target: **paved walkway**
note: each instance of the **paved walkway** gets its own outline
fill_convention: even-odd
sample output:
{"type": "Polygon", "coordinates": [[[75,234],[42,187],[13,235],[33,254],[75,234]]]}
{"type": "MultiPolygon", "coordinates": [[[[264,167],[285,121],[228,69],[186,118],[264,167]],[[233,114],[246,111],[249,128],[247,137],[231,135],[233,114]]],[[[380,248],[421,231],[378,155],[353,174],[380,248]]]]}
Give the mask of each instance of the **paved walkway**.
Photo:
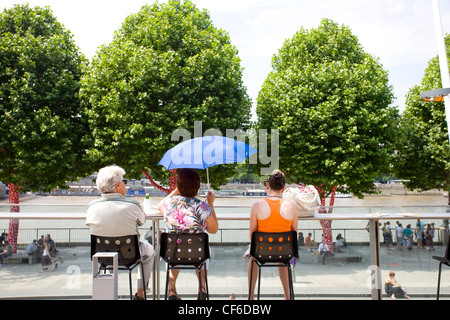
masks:
{"type": "MultiPolygon", "coordinates": [[[[0,299],[10,298],[19,299],[29,298],[68,299],[92,299],[92,274],[89,247],[62,247],[56,257],[59,267],[53,272],[49,269],[40,274],[40,264],[4,264],[0,269],[0,299]]],[[[363,257],[361,263],[348,263],[336,261],[323,264],[311,253],[304,248],[300,249],[300,259],[295,268],[295,291],[297,299],[349,299],[372,299],[366,283],[371,279],[367,269],[370,263],[368,247],[353,247],[352,250],[363,257]]],[[[435,299],[438,263],[431,259],[432,255],[443,256],[443,248],[438,246],[435,252],[414,249],[410,252],[400,252],[395,249],[382,248],[382,272],[383,282],[389,270],[395,271],[398,280],[414,298],[427,299],[435,299]]],[[[247,299],[247,261],[241,260],[246,247],[214,246],[212,250],[212,257],[208,279],[211,297],[215,299],[227,299],[233,292],[238,300],[247,299]]],[[[281,299],[282,292],[276,268],[265,268],[263,272],[262,287],[261,291],[265,299],[281,299]]],[[[197,280],[192,271],[182,271],[177,282],[178,293],[185,299],[195,299],[197,288],[197,280]]],[[[450,269],[444,267],[441,288],[441,299],[448,299],[450,295],[450,269]]],[[[122,271],[119,277],[119,295],[124,299],[128,299],[128,274],[122,271]]],[[[165,275],[165,266],[161,262],[161,298],[163,299],[165,275]]],[[[137,285],[134,276],[133,287],[137,285]]]]}

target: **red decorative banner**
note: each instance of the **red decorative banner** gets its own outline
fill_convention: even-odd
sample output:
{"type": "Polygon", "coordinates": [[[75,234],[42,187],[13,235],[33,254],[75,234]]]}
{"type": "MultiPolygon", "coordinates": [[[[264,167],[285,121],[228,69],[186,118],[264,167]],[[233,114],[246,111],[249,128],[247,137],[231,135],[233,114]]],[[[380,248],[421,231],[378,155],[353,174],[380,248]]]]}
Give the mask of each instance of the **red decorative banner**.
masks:
{"type": "MultiPolygon", "coordinates": [[[[19,220],[11,219],[9,223],[9,228],[7,240],[11,246],[13,254],[17,253],[17,243],[19,228],[19,220]]],[[[9,193],[9,203],[11,204],[10,208],[10,212],[20,212],[20,206],[14,204],[19,204],[19,193],[18,189],[19,189],[16,185],[8,183],[9,193]]]]}

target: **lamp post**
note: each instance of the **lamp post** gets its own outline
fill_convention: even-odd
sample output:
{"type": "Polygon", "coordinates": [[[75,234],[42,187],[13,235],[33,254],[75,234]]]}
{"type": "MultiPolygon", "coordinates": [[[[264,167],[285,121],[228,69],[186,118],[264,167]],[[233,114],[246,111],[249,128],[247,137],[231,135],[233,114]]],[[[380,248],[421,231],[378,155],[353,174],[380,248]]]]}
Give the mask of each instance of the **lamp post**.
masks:
{"type": "Polygon", "coordinates": [[[444,102],[449,100],[445,98],[450,94],[450,88],[443,88],[441,89],[437,89],[426,91],[420,93],[420,98],[422,101],[433,102],[444,102]]]}
{"type": "MultiPolygon", "coordinates": [[[[450,77],[444,38],[443,35],[441,19],[440,15],[439,0],[433,0],[433,11],[435,23],[436,38],[437,42],[439,58],[441,77],[442,84],[443,88],[439,89],[431,90],[420,93],[420,100],[427,101],[440,102],[444,101],[445,111],[449,141],[450,141],[450,96],[449,98],[450,90],[450,77]]],[[[442,226],[447,230],[449,222],[448,219],[444,219],[442,226]]],[[[449,196],[447,211],[448,213],[450,210],[450,198],[449,196]]],[[[444,237],[447,238],[447,233],[444,237]]]]}
{"type": "Polygon", "coordinates": [[[431,90],[423,92],[420,95],[421,100],[426,101],[431,101],[435,102],[444,101],[445,111],[448,130],[449,134],[448,135],[450,142],[450,97],[448,96],[450,93],[450,77],[446,51],[442,28],[441,18],[440,15],[439,0],[433,0],[433,10],[435,23],[435,27],[438,50],[442,84],[443,88],[439,89],[431,90]]]}

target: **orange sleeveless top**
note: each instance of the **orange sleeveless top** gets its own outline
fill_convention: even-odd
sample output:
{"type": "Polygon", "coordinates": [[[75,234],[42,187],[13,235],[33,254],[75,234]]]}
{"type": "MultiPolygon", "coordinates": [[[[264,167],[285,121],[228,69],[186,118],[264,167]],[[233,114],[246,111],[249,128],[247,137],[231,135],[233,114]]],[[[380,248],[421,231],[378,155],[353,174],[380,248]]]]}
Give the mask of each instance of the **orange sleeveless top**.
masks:
{"type": "Polygon", "coordinates": [[[283,203],[284,199],[277,200],[265,199],[270,208],[271,213],[269,217],[265,219],[257,221],[257,231],[262,232],[286,232],[291,230],[292,221],[286,219],[281,216],[280,212],[281,204],[283,203]]]}

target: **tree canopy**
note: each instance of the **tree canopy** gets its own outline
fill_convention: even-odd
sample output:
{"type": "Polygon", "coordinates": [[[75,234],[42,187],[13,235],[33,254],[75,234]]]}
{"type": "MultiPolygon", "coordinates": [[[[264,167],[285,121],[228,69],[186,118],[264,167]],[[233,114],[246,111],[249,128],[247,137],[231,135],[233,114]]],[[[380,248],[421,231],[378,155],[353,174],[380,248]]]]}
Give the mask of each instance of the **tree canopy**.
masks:
{"type": "MultiPolygon", "coordinates": [[[[251,103],[242,82],[242,71],[237,49],[233,46],[227,33],[214,26],[207,11],[198,9],[189,1],[170,1],[166,4],[155,4],[143,7],[139,12],[126,18],[121,27],[115,34],[113,40],[99,49],[82,81],[82,96],[95,143],[88,155],[100,165],[114,163],[124,167],[130,177],[140,176],[143,169],[148,171],[152,177],[162,179],[168,176],[166,169],[157,165],[165,152],[180,141],[171,141],[171,134],[177,129],[187,129],[194,138],[194,121],[201,121],[203,131],[213,128],[220,130],[224,136],[227,129],[247,128],[249,124],[251,103]]],[[[234,170],[225,166],[210,168],[211,184],[217,186],[224,182],[226,177],[234,174],[234,170]]]]}
{"type": "Polygon", "coordinates": [[[49,8],[31,7],[27,5],[17,5],[10,9],[5,9],[0,15],[0,180],[20,186],[25,190],[42,190],[47,191],[58,186],[66,186],[66,180],[73,180],[89,173],[85,164],[81,161],[89,139],[85,135],[87,131],[83,121],[78,95],[80,86],[79,82],[86,60],[75,44],[71,34],[56,19],[49,8]]]}
{"type": "Polygon", "coordinates": [[[329,19],[323,19],[318,28],[309,30],[301,29],[291,39],[287,39],[272,60],[273,69],[267,77],[258,96],[257,105],[258,128],[279,128],[279,155],[280,169],[284,171],[291,182],[311,184],[318,186],[328,195],[336,185],[339,192],[351,192],[357,196],[367,193],[375,192],[373,182],[376,177],[389,171],[390,158],[392,154],[398,115],[397,109],[391,105],[393,98],[392,88],[388,83],[388,74],[377,59],[366,52],[348,27],[341,26],[329,19]]]}
{"type": "MultiPolygon", "coordinates": [[[[394,170],[397,177],[408,180],[403,183],[411,190],[416,189],[422,191],[435,188],[450,191],[450,150],[444,102],[425,102],[420,99],[420,92],[442,88],[441,74],[438,55],[430,60],[426,69],[421,83],[412,87],[407,94],[406,107],[401,119],[399,139],[397,145],[397,152],[394,164],[394,170]]],[[[450,61],[450,35],[446,35],[445,44],[448,58],[450,61]]]]}

